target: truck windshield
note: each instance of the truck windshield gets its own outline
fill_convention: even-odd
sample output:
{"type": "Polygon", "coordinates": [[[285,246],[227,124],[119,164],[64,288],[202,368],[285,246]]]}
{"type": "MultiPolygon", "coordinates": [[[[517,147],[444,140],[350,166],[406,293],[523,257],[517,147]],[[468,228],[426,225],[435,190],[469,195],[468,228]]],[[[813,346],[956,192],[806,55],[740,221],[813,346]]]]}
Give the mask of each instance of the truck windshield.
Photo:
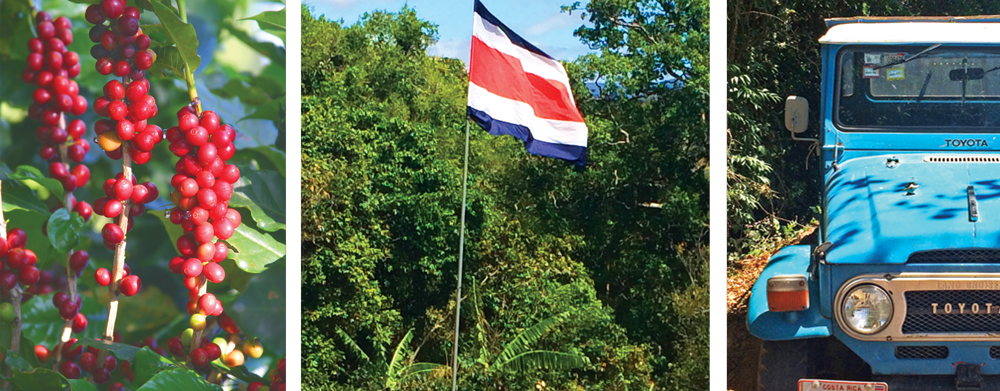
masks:
{"type": "Polygon", "coordinates": [[[1000,49],[924,45],[845,47],[838,54],[838,93],[835,102],[835,121],[838,126],[851,130],[878,130],[895,129],[911,131],[938,131],[946,127],[951,132],[996,131],[1000,126],[1000,49]]]}

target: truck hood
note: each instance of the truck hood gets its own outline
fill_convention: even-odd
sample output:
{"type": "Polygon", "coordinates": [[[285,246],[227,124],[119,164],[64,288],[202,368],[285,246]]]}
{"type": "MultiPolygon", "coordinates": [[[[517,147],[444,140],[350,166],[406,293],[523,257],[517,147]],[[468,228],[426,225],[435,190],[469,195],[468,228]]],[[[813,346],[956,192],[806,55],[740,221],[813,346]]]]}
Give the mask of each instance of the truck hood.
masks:
{"type": "MultiPolygon", "coordinates": [[[[827,232],[826,240],[832,244],[827,256],[828,263],[905,263],[910,253],[925,250],[981,247],[1000,248],[1000,158],[995,162],[967,162],[972,159],[949,158],[938,155],[898,155],[898,164],[888,162],[894,157],[890,155],[857,158],[846,161],[828,178],[826,190],[827,232]],[[978,221],[971,221],[967,189],[970,184],[974,188],[979,211],[978,221]],[[912,192],[906,191],[906,186],[912,182],[919,186],[912,192]],[[931,156],[945,162],[932,161],[931,156]]],[[[991,155],[973,155],[980,158],[992,159],[991,155]]]]}

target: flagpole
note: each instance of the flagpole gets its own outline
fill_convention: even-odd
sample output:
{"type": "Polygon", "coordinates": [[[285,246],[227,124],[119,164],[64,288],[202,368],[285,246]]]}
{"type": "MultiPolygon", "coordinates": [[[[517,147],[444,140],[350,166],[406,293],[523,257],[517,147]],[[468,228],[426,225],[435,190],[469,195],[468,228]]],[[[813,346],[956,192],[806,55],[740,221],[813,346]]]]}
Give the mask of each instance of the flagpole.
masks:
{"type": "Polygon", "coordinates": [[[453,352],[453,391],[457,391],[458,354],[459,346],[460,320],[460,311],[462,292],[462,286],[464,251],[465,227],[466,204],[467,196],[469,148],[470,142],[470,123],[467,117],[466,121],[464,159],[462,180],[463,184],[462,191],[462,205],[460,221],[460,237],[457,282],[457,287],[455,317],[455,332],[453,352]]]}

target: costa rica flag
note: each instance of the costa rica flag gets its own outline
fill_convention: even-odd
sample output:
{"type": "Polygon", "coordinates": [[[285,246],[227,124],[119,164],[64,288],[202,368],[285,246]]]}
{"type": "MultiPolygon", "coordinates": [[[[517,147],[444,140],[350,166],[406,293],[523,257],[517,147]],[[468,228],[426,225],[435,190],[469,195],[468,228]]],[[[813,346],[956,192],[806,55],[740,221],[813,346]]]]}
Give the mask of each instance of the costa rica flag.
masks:
{"type": "Polygon", "coordinates": [[[480,1],[476,0],[469,70],[468,115],[480,126],[493,135],[511,135],[523,141],[529,153],[563,159],[582,165],[586,163],[588,129],[576,105],[570,88],[568,76],[561,63],[515,33],[490,13],[480,1]]]}

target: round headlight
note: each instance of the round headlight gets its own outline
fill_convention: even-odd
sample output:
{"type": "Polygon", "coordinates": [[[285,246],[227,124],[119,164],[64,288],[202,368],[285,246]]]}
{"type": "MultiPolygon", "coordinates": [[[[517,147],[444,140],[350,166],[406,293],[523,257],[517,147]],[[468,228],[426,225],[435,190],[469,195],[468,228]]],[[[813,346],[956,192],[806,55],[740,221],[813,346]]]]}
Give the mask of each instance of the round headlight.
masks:
{"type": "Polygon", "coordinates": [[[843,302],[843,315],[845,323],[855,332],[863,334],[873,334],[882,330],[891,320],[893,309],[892,301],[888,294],[880,287],[866,284],[855,287],[849,291],[843,302]]]}

